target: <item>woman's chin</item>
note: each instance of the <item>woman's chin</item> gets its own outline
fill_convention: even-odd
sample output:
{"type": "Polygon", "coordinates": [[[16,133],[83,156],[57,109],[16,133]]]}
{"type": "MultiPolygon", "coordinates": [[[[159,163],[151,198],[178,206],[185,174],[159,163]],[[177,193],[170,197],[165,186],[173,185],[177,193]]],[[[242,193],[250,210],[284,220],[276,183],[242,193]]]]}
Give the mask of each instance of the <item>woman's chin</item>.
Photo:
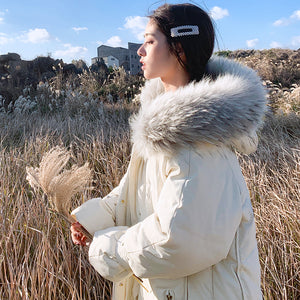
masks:
{"type": "Polygon", "coordinates": [[[157,76],[152,75],[154,74],[150,74],[144,71],[144,75],[143,73],[144,78],[148,80],[153,79],[159,77],[157,76]]]}

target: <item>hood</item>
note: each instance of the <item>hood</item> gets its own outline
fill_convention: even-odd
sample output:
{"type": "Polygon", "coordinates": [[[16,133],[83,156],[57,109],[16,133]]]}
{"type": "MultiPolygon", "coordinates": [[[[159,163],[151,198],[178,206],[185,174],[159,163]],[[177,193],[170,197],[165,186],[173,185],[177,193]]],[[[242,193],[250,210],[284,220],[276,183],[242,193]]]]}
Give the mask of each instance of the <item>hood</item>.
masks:
{"type": "Polygon", "coordinates": [[[208,74],[213,74],[214,79],[207,77],[198,82],[193,82],[172,92],[164,92],[163,84],[159,78],[147,81],[140,95],[141,103],[140,111],[131,118],[132,139],[135,149],[140,155],[145,156],[150,153],[161,153],[170,154],[176,152],[180,147],[204,145],[208,143],[213,145],[230,147],[244,153],[250,153],[256,149],[257,141],[256,131],[262,123],[262,119],[266,109],[266,92],[259,77],[255,71],[232,60],[213,56],[209,61],[207,66],[208,74]]]}

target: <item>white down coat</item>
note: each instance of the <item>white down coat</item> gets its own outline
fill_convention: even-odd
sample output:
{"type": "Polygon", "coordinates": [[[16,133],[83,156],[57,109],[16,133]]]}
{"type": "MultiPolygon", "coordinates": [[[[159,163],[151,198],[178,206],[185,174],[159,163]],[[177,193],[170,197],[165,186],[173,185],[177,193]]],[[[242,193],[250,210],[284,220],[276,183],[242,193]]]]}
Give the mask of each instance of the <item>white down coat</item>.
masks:
{"type": "Polygon", "coordinates": [[[216,76],[213,80],[208,78],[196,83],[191,83],[175,92],[164,92],[160,79],[151,80],[147,82],[141,93],[141,110],[131,121],[133,147],[131,159],[127,172],[118,186],[107,197],[89,200],[73,212],[77,219],[94,237],[89,250],[89,259],[94,268],[104,277],[114,282],[113,299],[118,300],[198,300],[221,299],[228,300],[261,299],[260,284],[260,272],[254,218],[248,191],[234,150],[249,153],[256,149],[257,140],[255,132],[260,125],[266,106],[265,90],[255,72],[235,62],[221,58],[213,57],[208,64],[208,72],[216,76]],[[144,288],[134,279],[133,274],[143,279],[144,288]]]}

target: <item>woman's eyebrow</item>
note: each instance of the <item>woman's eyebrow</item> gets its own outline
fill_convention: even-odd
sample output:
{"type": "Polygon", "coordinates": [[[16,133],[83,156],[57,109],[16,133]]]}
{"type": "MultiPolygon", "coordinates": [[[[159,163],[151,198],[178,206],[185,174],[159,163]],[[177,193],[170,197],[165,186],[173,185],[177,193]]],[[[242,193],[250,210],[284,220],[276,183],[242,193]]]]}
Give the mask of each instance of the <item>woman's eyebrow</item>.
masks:
{"type": "Polygon", "coordinates": [[[155,34],[153,33],[148,32],[150,33],[145,33],[144,35],[145,39],[147,36],[155,36],[155,34]]]}

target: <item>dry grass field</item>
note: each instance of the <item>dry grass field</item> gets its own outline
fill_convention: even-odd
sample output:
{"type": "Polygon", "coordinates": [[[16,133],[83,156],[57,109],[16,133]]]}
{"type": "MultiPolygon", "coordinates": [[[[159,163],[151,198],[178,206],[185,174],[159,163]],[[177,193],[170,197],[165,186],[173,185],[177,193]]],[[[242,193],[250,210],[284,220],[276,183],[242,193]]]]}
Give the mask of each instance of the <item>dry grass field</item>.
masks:
{"type": "MultiPolygon", "coordinates": [[[[73,162],[80,165],[88,161],[93,172],[93,189],[74,199],[73,207],[94,196],[102,197],[118,184],[128,165],[131,147],[128,117],[138,108],[137,104],[120,99],[116,103],[98,102],[96,97],[74,90],[57,91],[53,86],[41,84],[34,97],[25,91],[19,103],[16,102],[9,112],[0,109],[0,299],[109,299],[111,285],[97,274],[89,264],[87,258],[87,249],[76,246],[71,241],[68,224],[58,214],[51,210],[42,193],[34,193],[26,180],[26,166],[38,166],[42,156],[53,147],[59,145],[71,150],[73,162]]],[[[265,299],[300,299],[300,121],[300,103],[299,82],[290,82],[284,86],[277,82],[269,80],[265,85],[269,88],[271,107],[260,135],[260,142],[257,152],[248,156],[238,154],[244,176],[247,182],[255,212],[257,228],[257,235],[261,266],[261,285],[265,299]]],[[[246,63],[250,65],[250,57],[246,63]]]]}

